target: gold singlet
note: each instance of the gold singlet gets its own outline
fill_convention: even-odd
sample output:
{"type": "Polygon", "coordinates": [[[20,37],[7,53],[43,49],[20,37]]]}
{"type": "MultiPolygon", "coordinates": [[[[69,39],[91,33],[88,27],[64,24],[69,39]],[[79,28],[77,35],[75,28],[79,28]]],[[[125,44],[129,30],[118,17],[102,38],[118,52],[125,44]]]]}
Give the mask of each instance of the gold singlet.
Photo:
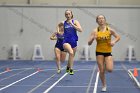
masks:
{"type": "Polygon", "coordinates": [[[97,43],[96,48],[96,52],[107,53],[111,53],[112,52],[112,48],[110,44],[111,40],[111,35],[110,31],[108,27],[106,27],[106,31],[103,32],[99,30],[99,26],[97,29],[97,38],[96,39],[97,43]]]}

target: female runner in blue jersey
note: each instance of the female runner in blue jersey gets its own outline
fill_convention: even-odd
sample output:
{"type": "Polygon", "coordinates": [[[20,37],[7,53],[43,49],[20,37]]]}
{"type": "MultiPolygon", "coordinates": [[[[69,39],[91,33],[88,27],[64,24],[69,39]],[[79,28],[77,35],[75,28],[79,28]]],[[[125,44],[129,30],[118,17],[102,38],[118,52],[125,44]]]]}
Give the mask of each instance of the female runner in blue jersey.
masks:
{"type": "MultiPolygon", "coordinates": [[[[77,35],[77,31],[80,32],[82,32],[82,29],[80,23],[76,20],[73,19],[73,14],[71,10],[66,10],[65,13],[66,20],[62,22],[59,23],[63,23],[64,27],[64,34],[63,47],[69,54],[68,62],[67,66],[66,71],[67,72],[71,75],[75,74],[74,73],[73,69],[74,57],[76,52],[77,46],[78,37],[77,35]]],[[[58,32],[59,34],[59,29],[58,32]]]]}
{"type": "Polygon", "coordinates": [[[66,52],[63,47],[63,42],[64,36],[63,35],[64,31],[64,27],[63,23],[59,23],[61,24],[58,24],[59,33],[56,32],[52,34],[53,35],[49,38],[52,40],[57,40],[55,46],[54,50],[56,58],[57,72],[58,74],[61,73],[61,62],[64,62],[66,57],[66,52]]]}

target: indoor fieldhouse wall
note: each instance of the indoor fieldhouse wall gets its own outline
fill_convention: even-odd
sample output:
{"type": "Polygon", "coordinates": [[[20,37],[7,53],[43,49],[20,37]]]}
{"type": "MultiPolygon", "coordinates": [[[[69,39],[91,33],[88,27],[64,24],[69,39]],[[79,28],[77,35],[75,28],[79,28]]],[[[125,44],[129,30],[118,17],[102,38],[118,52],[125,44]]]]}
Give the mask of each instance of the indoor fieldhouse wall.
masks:
{"type": "Polygon", "coordinates": [[[65,6],[69,5],[68,6],[73,4],[75,3],[79,5],[140,5],[140,0],[0,0],[0,4],[34,4],[32,5],[36,4],[41,5],[39,4],[44,5],[67,5],[65,6]]]}
{"type": "MultiPolygon", "coordinates": [[[[3,60],[8,59],[9,52],[12,45],[14,44],[18,44],[19,46],[19,50],[21,59],[26,60],[30,60],[32,56],[33,52],[34,45],[39,43],[42,47],[43,51],[43,55],[44,55],[46,60],[53,60],[55,56],[54,57],[54,52],[53,48],[54,48],[55,41],[52,41],[48,38],[50,38],[51,33],[55,31],[57,23],[61,21],[61,20],[65,20],[64,13],[66,9],[70,9],[73,11],[74,17],[75,19],[79,20],[84,31],[82,33],[78,33],[79,37],[78,47],[78,51],[76,55],[75,60],[79,60],[80,59],[83,46],[87,44],[87,39],[91,32],[97,25],[95,21],[95,17],[99,14],[103,14],[106,16],[108,23],[110,23],[113,28],[121,35],[121,40],[113,47],[113,51],[114,59],[117,60],[124,60],[126,53],[127,48],[129,45],[133,45],[134,47],[137,59],[140,60],[140,52],[139,48],[140,44],[140,40],[139,35],[140,37],[140,30],[139,32],[140,26],[139,27],[140,21],[139,22],[140,11],[140,7],[82,7],[74,6],[70,7],[56,6],[55,7],[49,6],[44,7],[34,6],[17,6],[15,7],[11,6],[5,7],[7,6],[4,6],[0,7],[0,59],[3,60]]],[[[96,45],[95,41],[92,46],[90,48],[90,52],[92,60],[95,60],[95,43],[96,45]]]]}

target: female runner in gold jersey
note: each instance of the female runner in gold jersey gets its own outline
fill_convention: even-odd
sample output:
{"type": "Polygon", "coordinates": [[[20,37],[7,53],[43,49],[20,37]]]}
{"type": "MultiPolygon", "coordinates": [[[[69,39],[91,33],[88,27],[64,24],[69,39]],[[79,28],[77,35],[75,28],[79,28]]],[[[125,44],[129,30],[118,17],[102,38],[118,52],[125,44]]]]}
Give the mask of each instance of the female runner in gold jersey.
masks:
{"type": "Polygon", "coordinates": [[[109,72],[112,72],[113,68],[113,58],[111,52],[112,52],[112,48],[116,43],[117,42],[120,40],[120,36],[116,33],[114,29],[111,28],[107,25],[105,16],[103,15],[99,15],[96,17],[96,21],[99,26],[95,29],[92,32],[90,36],[88,42],[88,46],[89,44],[90,46],[95,39],[97,43],[96,48],[96,58],[98,66],[100,73],[100,77],[102,84],[102,91],[107,91],[107,88],[105,76],[105,70],[109,72]],[[114,36],[115,37],[114,40],[111,40],[111,36],[114,36]]]}

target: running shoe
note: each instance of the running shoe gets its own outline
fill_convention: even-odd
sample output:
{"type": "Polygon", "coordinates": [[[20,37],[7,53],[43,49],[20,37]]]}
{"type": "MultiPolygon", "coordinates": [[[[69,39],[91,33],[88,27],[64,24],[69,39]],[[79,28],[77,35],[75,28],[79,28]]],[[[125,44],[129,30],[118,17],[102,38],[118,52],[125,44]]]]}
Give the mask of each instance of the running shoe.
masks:
{"type": "Polygon", "coordinates": [[[69,72],[70,75],[73,75],[74,73],[73,69],[70,69],[69,72]]]}
{"type": "Polygon", "coordinates": [[[57,71],[57,74],[60,74],[61,72],[61,70],[59,68],[57,71]]]}
{"type": "Polygon", "coordinates": [[[107,87],[105,86],[101,88],[103,89],[100,91],[105,92],[107,91],[107,87]]]}
{"type": "Polygon", "coordinates": [[[70,69],[67,65],[66,71],[67,73],[71,70],[70,69]]]}

